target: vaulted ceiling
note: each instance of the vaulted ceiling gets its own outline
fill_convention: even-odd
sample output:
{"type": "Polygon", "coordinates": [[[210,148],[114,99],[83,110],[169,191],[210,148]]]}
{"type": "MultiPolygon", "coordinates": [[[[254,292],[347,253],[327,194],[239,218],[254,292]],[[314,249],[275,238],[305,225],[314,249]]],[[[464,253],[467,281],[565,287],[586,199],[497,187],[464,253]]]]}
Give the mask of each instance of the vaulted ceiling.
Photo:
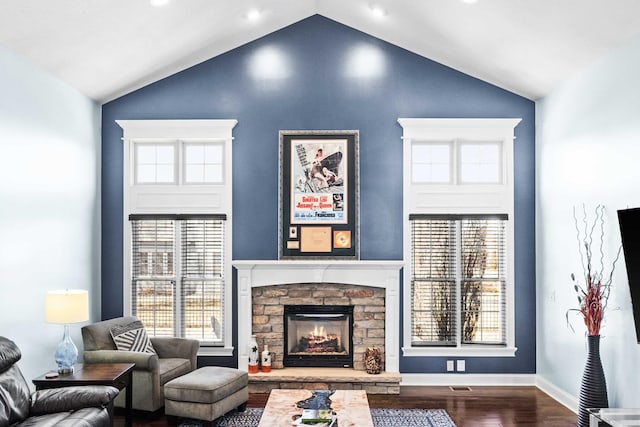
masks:
{"type": "Polygon", "coordinates": [[[174,0],[162,7],[155,7],[147,0],[0,0],[0,43],[99,102],[106,102],[310,16],[319,14],[506,89],[534,100],[545,95],[558,84],[640,31],[640,0],[479,0],[474,4],[469,0],[174,0]],[[257,10],[260,15],[251,20],[251,10],[257,10]]]}

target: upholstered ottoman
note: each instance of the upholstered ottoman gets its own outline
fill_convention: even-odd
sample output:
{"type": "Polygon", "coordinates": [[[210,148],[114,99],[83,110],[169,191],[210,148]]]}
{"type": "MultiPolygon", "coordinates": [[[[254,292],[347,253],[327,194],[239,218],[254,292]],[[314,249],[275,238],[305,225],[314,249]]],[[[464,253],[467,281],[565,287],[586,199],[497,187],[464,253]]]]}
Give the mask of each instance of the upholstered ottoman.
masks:
{"type": "Polygon", "coordinates": [[[200,368],[185,375],[174,379],[166,383],[164,387],[165,405],[165,414],[170,416],[191,418],[211,422],[237,407],[239,411],[244,411],[248,397],[248,373],[233,368],[217,367],[208,366],[200,368]]]}

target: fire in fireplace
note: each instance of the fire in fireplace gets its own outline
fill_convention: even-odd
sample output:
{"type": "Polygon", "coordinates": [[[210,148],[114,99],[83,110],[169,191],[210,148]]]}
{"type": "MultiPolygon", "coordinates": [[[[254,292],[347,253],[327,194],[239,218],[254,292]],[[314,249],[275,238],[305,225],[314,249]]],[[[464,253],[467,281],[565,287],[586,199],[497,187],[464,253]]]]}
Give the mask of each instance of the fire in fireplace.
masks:
{"type": "Polygon", "coordinates": [[[353,345],[352,341],[353,327],[353,306],[328,306],[304,305],[300,306],[284,305],[284,323],[285,347],[283,365],[291,367],[353,367],[353,345]]]}

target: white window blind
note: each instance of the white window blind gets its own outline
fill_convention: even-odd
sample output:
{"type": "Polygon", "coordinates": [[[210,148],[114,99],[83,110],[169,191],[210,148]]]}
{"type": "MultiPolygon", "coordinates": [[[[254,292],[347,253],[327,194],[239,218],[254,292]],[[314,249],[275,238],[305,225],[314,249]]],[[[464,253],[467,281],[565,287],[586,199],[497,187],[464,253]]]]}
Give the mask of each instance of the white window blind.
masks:
{"type": "Polygon", "coordinates": [[[411,333],[413,346],[458,346],[472,344],[495,345],[506,345],[506,266],[507,262],[506,241],[506,215],[410,215],[412,248],[411,261],[411,301],[413,315],[411,333]]]}
{"type": "Polygon", "coordinates": [[[148,332],[154,336],[172,336],[174,332],[174,301],[176,280],[175,273],[175,221],[169,217],[141,217],[132,221],[132,298],[133,314],[139,317],[146,327],[148,332]]]}
{"type": "Polygon", "coordinates": [[[187,337],[215,343],[222,343],[222,324],[224,317],[223,305],[224,283],[224,221],[220,219],[201,217],[185,219],[182,224],[182,287],[181,298],[184,308],[183,335],[187,337]]]}
{"type": "Polygon", "coordinates": [[[132,276],[131,280],[132,313],[140,318],[152,336],[178,336],[199,339],[203,344],[224,345],[224,234],[225,215],[131,215],[132,257],[132,276]]]}

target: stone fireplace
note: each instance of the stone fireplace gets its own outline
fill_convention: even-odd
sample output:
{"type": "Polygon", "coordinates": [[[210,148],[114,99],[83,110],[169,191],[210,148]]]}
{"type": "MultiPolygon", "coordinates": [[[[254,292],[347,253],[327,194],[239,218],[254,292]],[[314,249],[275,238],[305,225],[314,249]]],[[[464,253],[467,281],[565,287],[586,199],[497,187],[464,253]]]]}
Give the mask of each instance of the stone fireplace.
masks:
{"type": "MultiPolygon", "coordinates": [[[[277,369],[287,366],[350,367],[361,370],[365,369],[363,359],[366,348],[376,346],[385,354],[385,289],[380,288],[330,283],[297,283],[293,284],[267,286],[252,289],[252,332],[261,348],[265,343],[276,356],[272,361],[272,368],[277,369]],[[292,348],[286,338],[284,316],[286,307],[300,307],[302,306],[314,307],[320,310],[329,311],[336,308],[352,307],[351,320],[352,328],[350,336],[341,336],[348,340],[348,366],[343,363],[330,365],[319,362],[316,357],[303,357],[308,364],[301,363],[296,364],[294,358],[289,358],[289,364],[285,363],[284,356],[292,348]]],[[[327,362],[330,357],[319,357],[327,362]]],[[[335,362],[346,361],[344,357],[335,362]]]]}
{"type": "Polygon", "coordinates": [[[236,261],[232,263],[237,270],[238,302],[238,367],[247,371],[249,338],[254,333],[261,349],[267,344],[275,356],[271,366],[275,369],[282,368],[285,351],[285,325],[284,314],[285,306],[353,306],[352,356],[354,370],[364,370],[363,356],[367,347],[377,346],[383,353],[384,369],[389,372],[399,372],[399,339],[400,311],[399,288],[401,261],[357,261],[281,260],[276,261],[236,261]]]}

